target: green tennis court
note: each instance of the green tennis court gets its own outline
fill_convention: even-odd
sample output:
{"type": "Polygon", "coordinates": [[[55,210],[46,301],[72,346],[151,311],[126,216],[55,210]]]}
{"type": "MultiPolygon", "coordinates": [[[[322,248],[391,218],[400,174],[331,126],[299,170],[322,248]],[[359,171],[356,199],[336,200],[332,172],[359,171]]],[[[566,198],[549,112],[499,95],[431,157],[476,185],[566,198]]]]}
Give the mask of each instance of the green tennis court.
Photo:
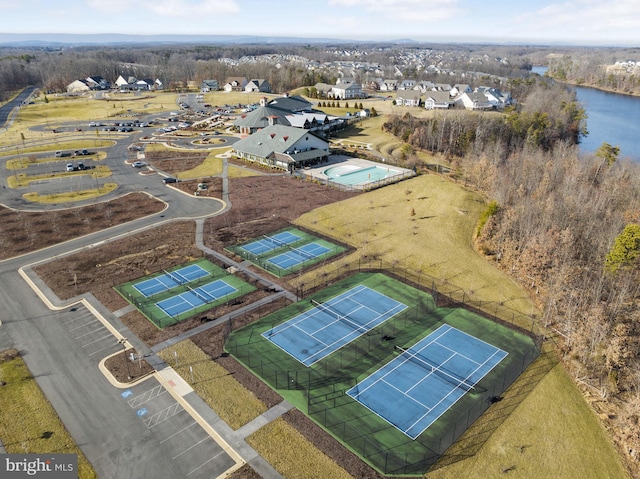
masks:
{"type": "Polygon", "coordinates": [[[113,287],[117,292],[140,311],[143,315],[157,327],[161,329],[202,313],[253,291],[255,287],[205,259],[201,259],[150,275],[113,287]]]}
{"type": "MultiPolygon", "coordinates": [[[[231,333],[225,349],[283,397],[377,470],[384,474],[420,475],[425,473],[455,441],[524,370],[539,354],[534,338],[463,308],[438,307],[440,299],[381,273],[360,272],[340,281],[302,301],[290,305],[254,323],[231,333]],[[298,343],[294,333],[280,345],[269,339],[269,331],[279,331],[294,318],[310,318],[318,305],[333,304],[332,300],[361,285],[406,307],[394,315],[366,330],[361,330],[354,339],[338,346],[317,361],[303,361],[312,353],[296,349],[306,349],[304,342],[298,343]],[[440,388],[439,396],[445,396],[452,391],[463,391],[446,408],[430,407],[440,400],[434,395],[426,406],[434,411],[429,419],[412,428],[407,417],[385,412],[399,408],[395,394],[361,396],[362,402],[357,400],[360,385],[383,385],[376,380],[388,370],[382,369],[406,363],[407,354],[415,354],[433,341],[427,337],[446,325],[451,334],[447,340],[425,349],[438,370],[429,380],[430,368],[406,368],[415,383],[423,381],[428,385],[442,382],[442,369],[454,377],[461,376],[473,385],[463,388],[449,386],[440,388]],[[461,338],[473,338],[477,353],[466,362],[461,359],[467,348],[461,338]],[[484,343],[492,347],[487,349],[496,357],[475,372],[469,372],[471,366],[484,360],[484,343]],[[457,351],[452,358],[442,356],[443,346],[457,351]],[[373,380],[365,380],[381,370],[373,380]],[[285,349],[294,349],[294,354],[285,349]]],[[[405,399],[410,400],[411,386],[402,384],[405,399]]],[[[345,322],[327,318],[327,326],[345,322]]],[[[307,333],[318,328],[305,326],[307,333]]],[[[330,336],[324,335],[318,338],[324,340],[330,336]]]]}
{"type": "Polygon", "coordinates": [[[288,275],[319,263],[342,253],[348,249],[346,248],[297,228],[291,227],[247,241],[243,243],[226,248],[229,251],[249,261],[272,274],[279,277],[288,275]]]}

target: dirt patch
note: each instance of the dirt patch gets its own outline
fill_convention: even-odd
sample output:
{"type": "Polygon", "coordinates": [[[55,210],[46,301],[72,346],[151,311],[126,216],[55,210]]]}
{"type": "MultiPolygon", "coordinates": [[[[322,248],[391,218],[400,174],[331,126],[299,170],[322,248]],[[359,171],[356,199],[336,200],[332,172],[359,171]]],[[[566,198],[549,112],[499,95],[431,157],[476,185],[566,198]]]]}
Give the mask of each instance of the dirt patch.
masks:
{"type": "Polygon", "coordinates": [[[227,247],[285,227],[301,215],[316,208],[352,197],[359,193],[342,191],[298,179],[289,175],[269,175],[230,179],[230,194],[231,210],[225,214],[207,219],[205,225],[205,244],[215,250],[222,250],[227,247]]]}
{"type": "Polygon", "coordinates": [[[14,210],[0,206],[0,260],[27,253],[133,220],[162,211],[165,204],[143,193],[132,193],[116,199],[89,206],[40,212],[29,212],[14,210]]]}
{"type": "Polygon", "coordinates": [[[174,175],[180,172],[189,170],[201,165],[204,160],[208,157],[209,151],[193,152],[171,151],[151,151],[145,153],[145,161],[160,170],[169,174],[174,175]]]}
{"type": "Polygon", "coordinates": [[[105,361],[105,366],[119,383],[130,383],[148,375],[154,371],[153,367],[143,358],[138,358],[137,352],[133,349],[129,349],[111,357],[105,361]],[[134,354],[134,361],[131,360],[131,354],[134,354]]]}

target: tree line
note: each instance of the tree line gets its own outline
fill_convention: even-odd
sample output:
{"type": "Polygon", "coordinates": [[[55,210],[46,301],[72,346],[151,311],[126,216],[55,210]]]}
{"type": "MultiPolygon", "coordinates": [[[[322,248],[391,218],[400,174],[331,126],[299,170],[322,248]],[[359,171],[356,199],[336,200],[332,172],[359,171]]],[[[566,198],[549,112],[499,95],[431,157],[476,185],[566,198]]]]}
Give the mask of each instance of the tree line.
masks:
{"type": "Polygon", "coordinates": [[[542,81],[531,85],[522,105],[510,112],[492,115],[463,112],[444,112],[429,119],[419,119],[408,116],[391,118],[383,127],[412,146],[447,156],[457,177],[480,192],[489,200],[475,239],[478,250],[528,289],[542,310],[542,322],[557,343],[565,365],[577,382],[598,395],[616,414],[610,419],[615,440],[627,454],[640,448],[640,231],[640,165],[629,160],[620,159],[616,148],[605,144],[594,154],[583,154],[578,147],[579,138],[586,133],[584,113],[569,91],[560,85],[542,81]]]}

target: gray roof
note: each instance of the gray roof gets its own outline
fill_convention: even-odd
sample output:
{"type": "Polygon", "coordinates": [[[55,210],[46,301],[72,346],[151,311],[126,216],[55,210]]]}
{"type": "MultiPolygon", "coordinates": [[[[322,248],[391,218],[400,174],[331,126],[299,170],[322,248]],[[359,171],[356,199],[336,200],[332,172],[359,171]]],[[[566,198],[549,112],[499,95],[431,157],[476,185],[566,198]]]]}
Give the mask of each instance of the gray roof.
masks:
{"type": "Polygon", "coordinates": [[[310,109],[313,104],[302,97],[298,95],[282,97],[273,98],[268,104],[268,106],[282,109],[287,110],[290,112],[306,110],[310,109]]]}
{"type": "Polygon", "coordinates": [[[235,143],[233,147],[236,151],[254,155],[264,158],[268,157],[273,153],[283,153],[293,147],[304,136],[312,134],[308,131],[303,129],[277,124],[262,129],[243,139],[235,143]]]}
{"type": "Polygon", "coordinates": [[[263,128],[269,126],[269,117],[273,116],[277,117],[277,123],[282,125],[289,126],[290,124],[286,117],[290,112],[290,111],[277,108],[273,108],[269,106],[260,106],[251,112],[241,116],[241,117],[234,121],[234,125],[238,127],[263,128]]]}
{"type": "Polygon", "coordinates": [[[300,96],[295,96],[291,97],[279,97],[272,100],[265,106],[261,106],[249,113],[242,116],[233,123],[236,127],[263,128],[269,126],[269,117],[273,116],[277,117],[277,123],[288,126],[292,125],[287,117],[296,112],[309,109],[312,104],[300,96]]]}

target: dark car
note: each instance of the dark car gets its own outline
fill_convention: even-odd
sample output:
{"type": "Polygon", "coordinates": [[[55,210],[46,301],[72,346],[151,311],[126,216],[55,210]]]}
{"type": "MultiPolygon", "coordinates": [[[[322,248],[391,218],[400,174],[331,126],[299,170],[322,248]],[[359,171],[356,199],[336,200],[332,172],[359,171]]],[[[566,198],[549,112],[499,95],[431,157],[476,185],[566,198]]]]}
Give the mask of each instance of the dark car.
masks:
{"type": "Polygon", "coordinates": [[[166,177],[168,178],[163,178],[163,180],[162,180],[165,184],[176,183],[179,181],[175,178],[171,177],[166,177]]]}

